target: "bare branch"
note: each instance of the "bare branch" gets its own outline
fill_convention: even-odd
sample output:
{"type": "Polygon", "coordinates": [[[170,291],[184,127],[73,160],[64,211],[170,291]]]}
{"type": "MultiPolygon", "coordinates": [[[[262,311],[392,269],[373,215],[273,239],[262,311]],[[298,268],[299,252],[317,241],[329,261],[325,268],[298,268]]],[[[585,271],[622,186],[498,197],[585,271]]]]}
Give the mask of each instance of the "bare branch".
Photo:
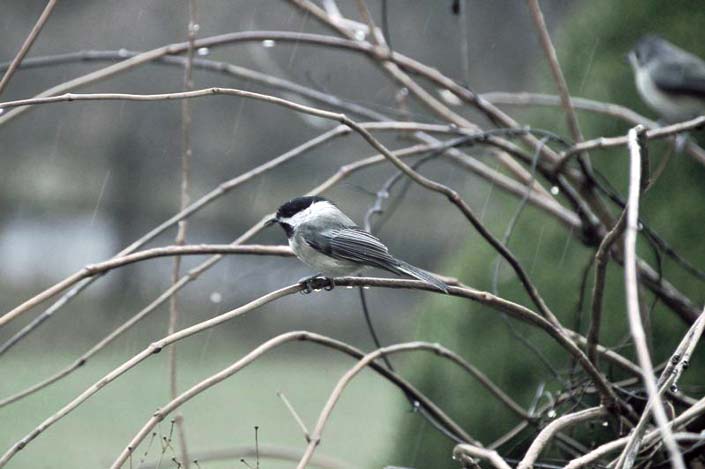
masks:
{"type": "Polygon", "coordinates": [[[534,467],[534,463],[551,439],[559,432],[566,428],[580,423],[599,418],[607,414],[607,410],[603,405],[564,415],[554,420],[541,431],[531,444],[524,457],[519,463],[517,469],[530,469],[534,467]]]}
{"type": "MultiPolygon", "coordinates": [[[[615,137],[602,137],[580,143],[575,145],[570,149],[562,153],[562,159],[558,164],[557,168],[564,166],[567,161],[574,155],[583,151],[594,149],[601,149],[628,145],[629,141],[628,136],[619,136],[615,137]]],[[[705,116],[700,116],[689,120],[674,124],[645,131],[643,138],[647,140],[654,140],[666,138],[684,132],[701,128],[705,125],[705,116]]]]}
{"type": "MultiPolygon", "coordinates": [[[[641,124],[650,129],[654,129],[659,127],[658,123],[641,115],[630,109],[617,104],[576,97],[572,96],[571,101],[574,107],[578,109],[611,116],[634,125],[641,124]]],[[[480,95],[490,103],[524,106],[530,105],[547,106],[561,106],[560,96],[523,92],[516,93],[500,92],[491,92],[480,95]]],[[[694,141],[690,140],[685,143],[685,151],[697,160],[700,164],[705,164],[705,150],[699,146],[694,141]]],[[[675,148],[676,144],[674,139],[672,143],[675,148]]]]}
{"type": "MultiPolygon", "coordinates": [[[[670,455],[671,463],[676,469],[686,469],[680,452],[670,429],[664,407],[659,394],[654,374],[653,366],[646,342],[639,306],[636,254],[636,245],[638,228],[639,199],[641,188],[641,149],[639,143],[639,134],[644,132],[643,126],[637,126],[629,131],[628,136],[630,160],[630,169],[629,192],[627,211],[627,222],[624,243],[624,271],[628,315],[631,333],[634,343],[639,363],[642,369],[644,383],[649,397],[653,404],[652,411],[670,455]]],[[[631,468],[631,462],[625,461],[627,469],[631,468]]]]}
{"type": "Polygon", "coordinates": [[[0,95],[7,85],[24,58],[32,46],[52,12],[58,0],[48,0],[46,5],[40,16],[14,58],[8,67],[0,82],[0,95]]]}
{"type": "Polygon", "coordinates": [[[552,75],[560,96],[561,104],[564,110],[566,119],[567,126],[574,142],[578,143],[585,140],[579,126],[577,116],[571,100],[567,84],[559,63],[556,51],[551,40],[538,0],[527,0],[528,5],[535,25],[536,26],[541,44],[549,64],[552,75]]]}
{"type": "Polygon", "coordinates": [[[460,444],[455,446],[453,453],[453,457],[458,459],[464,457],[487,459],[496,469],[511,469],[511,466],[503,459],[499,455],[496,451],[467,444],[460,444]]]}
{"type": "Polygon", "coordinates": [[[306,442],[310,442],[310,433],[302,419],[296,411],[295,409],[282,392],[277,392],[277,395],[282,401],[302,431],[304,435],[306,442]]]}
{"type": "MultiPolygon", "coordinates": [[[[341,396],[343,391],[355,376],[363,369],[377,359],[385,355],[407,351],[420,350],[430,351],[444,358],[449,358],[454,361],[460,357],[438,344],[433,344],[422,342],[410,342],[412,343],[399,344],[381,348],[366,355],[353,367],[348,370],[340,379],[331,393],[325,405],[320,414],[316,424],[311,434],[311,439],[297,467],[301,469],[305,468],[315,451],[321,440],[323,431],[335,405],[341,396]]],[[[472,439],[468,443],[477,444],[472,439]]]]}
{"type": "MultiPolygon", "coordinates": [[[[166,346],[253,310],[270,302],[302,290],[302,284],[295,284],[267,294],[240,307],[182,330],[153,343],[148,347],[109,373],[43,422],[9,449],[0,459],[0,467],[44,431],[68,414],[96,393],[106,385],[166,346]]],[[[613,405],[619,402],[602,375],[592,366],[587,358],[571,340],[567,338],[565,331],[557,328],[543,317],[525,307],[484,292],[467,287],[449,286],[449,295],[458,296],[479,302],[542,329],[577,359],[587,372],[607,403],[613,405]]],[[[365,286],[395,288],[411,288],[439,293],[432,286],[420,281],[400,279],[387,279],[360,277],[344,277],[334,279],[337,286],[365,286]]],[[[162,301],[170,295],[172,288],[177,288],[186,283],[188,277],[182,277],[181,282],[163,293],[155,302],[162,301]]],[[[247,237],[248,232],[240,238],[247,237]]]]}
{"type": "Polygon", "coordinates": [[[624,229],[626,220],[626,211],[625,209],[613,228],[605,236],[599,246],[595,256],[595,279],[593,288],[591,321],[587,336],[587,350],[588,356],[593,363],[597,366],[597,345],[599,341],[599,334],[602,315],[602,300],[603,300],[607,266],[610,251],[613,245],[621,235],[624,229]]]}

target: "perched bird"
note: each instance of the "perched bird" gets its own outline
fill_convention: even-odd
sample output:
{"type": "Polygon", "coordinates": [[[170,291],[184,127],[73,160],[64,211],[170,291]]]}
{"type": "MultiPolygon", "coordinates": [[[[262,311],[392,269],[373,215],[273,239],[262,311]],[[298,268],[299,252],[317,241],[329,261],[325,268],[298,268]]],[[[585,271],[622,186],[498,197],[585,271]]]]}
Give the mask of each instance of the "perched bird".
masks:
{"type": "MultiPolygon", "coordinates": [[[[308,196],[293,199],[280,206],[276,214],[267,224],[278,223],[285,231],[291,248],[299,259],[329,279],[332,288],[332,277],[356,274],[366,267],[375,267],[400,275],[406,275],[423,281],[441,291],[447,293],[447,285],[432,275],[392,256],[385,245],[373,235],[361,229],[332,202],[322,197],[308,196]]],[[[315,276],[303,280],[310,292],[310,282],[315,276]]]]}
{"type": "Polygon", "coordinates": [[[634,72],[637,89],[642,99],[668,122],[676,122],[689,119],[705,113],[705,61],[659,37],[654,35],[649,35],[641,38],[629,53],[628,58],[634,72]]]}

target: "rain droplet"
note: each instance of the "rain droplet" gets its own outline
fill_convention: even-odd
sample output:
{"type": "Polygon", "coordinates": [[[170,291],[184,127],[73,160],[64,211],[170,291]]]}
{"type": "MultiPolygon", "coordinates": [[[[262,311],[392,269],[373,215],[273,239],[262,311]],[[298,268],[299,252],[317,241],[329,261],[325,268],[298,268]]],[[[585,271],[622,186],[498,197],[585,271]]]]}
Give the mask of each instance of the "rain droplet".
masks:
{"type": "Polygon", "coordinates": [[[210,54],[210,49],[207,47],[202,47],[197,50],[197,55],[202,56],[206,56],[210,54]]]}
{"type": "Polygon", "coordinates": [[[215,304],[219,304],[222,300],[222,295],[218,292],[217,291],[211,293],[209,298],[211,302],[215,304]]]}
{"type": "Polygon", "coordinates": [[[191,27],[191,31],[194,33],[198,32],[200,29],[200,25],[198,24],[192,24],[191,27]]]}
{"type": "Polygon", "coordinates": [[[366,36],[366,34],[363,30],[359,29],[354,33],[355,38],[360,41],[364,40],[366,36]]]}
{"type": "Polygon", "coordinates": [[[605,420],[602,424],[603,427],[608,427],[609,425],[610,424],[606,421],[605,420]]]}
{"type": "Polygon", "coordinates": [[[551,409],[547,414],[549,418],[555,418],[557,414],[555,410],[551,409]]]}
{"type": "Polygon", "coordinates": [[[637,225],[637,229],[640,231],[642,231],[644,227],[644,226],[640,221],[637,225]]]}
{"type": "Polygon", "coordinates": [[[128,51],[126,49],[122,48],[118,50],[118,55],[121,57],[127,57],[128,53],[128,51]]]}
{"type": "Polygon", "coordinates": [[[266,48],[271,48],[275,46],[276,44],[275,40],[267,39],[262,41],[262,46],[266,48]]]}
{"type": "Polygon", "coordinates": [[[672,384],[670,387],[671,392],[676,393],[680,390],[676,384],[672,384]]]}
{"type": "Polygon", "coordinates": [[[560,190],[558,186],[552,186],[550,190],[551,194],[554,195],[558,195],[560,192],[560,190]]]}

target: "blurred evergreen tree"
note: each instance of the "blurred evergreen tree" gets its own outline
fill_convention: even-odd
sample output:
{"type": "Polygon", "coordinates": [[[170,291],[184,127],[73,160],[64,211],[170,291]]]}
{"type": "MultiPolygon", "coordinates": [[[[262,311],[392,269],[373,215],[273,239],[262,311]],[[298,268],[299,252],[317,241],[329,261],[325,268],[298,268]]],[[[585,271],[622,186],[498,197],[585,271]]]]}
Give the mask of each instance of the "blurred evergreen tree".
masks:
{"type": "MultiPolygon", "coordinates": [[[[638,98],[626,54],[640,36],[652,32],[699,56],[705,58],[705,9],[688,0],[667,2],[600,0],[576,3],[572,12],[552,35],[572,95],[625,105],[653,119],[658,118],[638,98]]],[[[525,408],[532,408],[543,390],[538,406],[547,403],[570,377],[571,363],[566,353],[541,332],[509,319],[513,332],[499,314],[481,305],[434,295],[424,306],[416,339],[439,342],[456,351],[487,374],[525,408]],[[518,337],[530,341],[551,364],[553,371],[543,365],[537,355],[519,342],[518,337]]],[[[588,324],[593,273],[590,269],[582,312],[577,308],[582,274],[594,253],[554,221],[533,208],[524,209],[509,245],[563,324],[585,333],[588,324]]],[[[705,168],[686,154],[673,154],[658,181],[642,199],[642,218],[692,264],[705,270],[705,252],[702,248],[702,222],[705,211],[705,168]]],[[[425,356],[408,365],[417,384],[473,436],[487,445],[521,421],[463,372],[433,356],[425,356]]],[[[450,459],[453,444],[420,419],[408,412],[399,419],[400,436],[391,463],[417,468],[459,467],[450,459]]],[[[445,271],[471,286],[490,291],[495,254],[468,224],[468,239],[465,251],[451,257],[445,271]]],[[[621,267],[609,266],[601,343],[614,347],[626,344],[619,350],[634,360],[626,318],[621,267]]],[[[686,324],[645,291],[643,303],[654,306],[651,311],[655,362],[666,360],[686,330],[686,324]]],[[[629,158],[625,148],[591,152],[593,166],[625,195],[629,158]]],[[[494,191],[484,221],[496,236],[501,236],[519,201],[494,191]]],[[[663,273],[698,305],[705,299],[703,282],[688,274],[667,257],[661,256],[663,273]]],[[[603,115],[580,112],[579,118],[585,137],[625,135],[630,125],[603,115]]],[[[525,123],[567,135],[562,111],[558,108],[515,111],[525,123]]],[[[705,367],[705,346],[700,345],[681,383],[683,389],[701,397],[705,367]]],[[[499,278],[499,295],[533,307],[507,264],[503,265],[499,278]]],[[[500,449],[502,456],[519,459],[537,430],[531,427],[500,449]]],[[[603,437],[609,421],[582,427],[576,436],[589,448],[603,437]]],[[[543,56],[537,57],[538,91],[556,94],[543,56]]],[[[656,142],[649,144],[652,168],[657,168],[671,150],[669,145],[656,142]]],[[[658,262],[644,237],[639,238],[639,254],[654,265],[658,262]]],[[[541,456],[565,461],[565,454],[552,450],[541,456]]],[[[624,376],[618,370],[602,367],[612,379],[624,376]]],[[[690,136],[705,144],[702,133],[690,136]]]]}

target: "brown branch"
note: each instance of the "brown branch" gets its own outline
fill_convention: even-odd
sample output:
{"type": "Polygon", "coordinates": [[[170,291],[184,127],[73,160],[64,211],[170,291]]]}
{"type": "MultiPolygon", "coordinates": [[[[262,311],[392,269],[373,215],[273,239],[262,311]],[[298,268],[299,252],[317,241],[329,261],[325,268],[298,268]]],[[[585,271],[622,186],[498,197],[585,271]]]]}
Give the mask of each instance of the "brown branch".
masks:
{"type": "Polygon", "coordinates": [[[584,140],[572,102],[567,83],[561,69],[555,48],[553,44],[544,19],[538,0],[527,0],[528,6],[538,33],[540,42],[545,54],[550,67],[550,70],[559,93],[560,101],[565,113],[566,123],[574,142],[578,143],[584,140]]]}
{"type": "MultiPolygon", "coordinates": [[[[633,125],[642,124],[651,130],[659,127],[658,123],[626,107],[616,104],[571,96],[571,102],[576,109],[607,115],[624,121],[633,125]]],[[[547,106],[561,106],[561,100],[559,96],[524,92],[513,93],[503,92],[491,92],[480,95],[490,103],[524,106],[530,105],[547,106]]],[[[705,165],[705,150],[689,139],[685,145],[685,151],[700,163],[705,165]]],[[[673,138],[672,143],[674,148],[678,145],[673,138]]]]}
{"type": "Polygon", "coordinates": [[[57,0],[48,0],[46,5],[35,24],[14,58],[8,67],[0,82],[0,95],[2,93],[17,69],[35,41],[52,12],[57,3],[57,0]]]}
{"type": "MultiPolygon", "coordinates": [[[[367,354],[361,359],[340,378],[321,412],[314,428],[311,434],[311,438],[302,457],[297,466],[298,469],[304,469],[313,455],[321,440],[324,428],[332,412],[335,405],[340,398],[343,391],[357,374],[377,359],[381,357],[396,353],[409,351],[420,350],[430,351],[442,357],[457,363],[461,358],[441,345],[422,342],[411,342],[409,343],[387,346],[367,354]]],[[[472,439],[466,442],[476,445],[480,445],[472,439]]]]}
{"type": "MultiPolygon", "coordinates": [[[[264,225],[264,221],[270,217],[268,215],[228,246],[223,246],[221,253],[208,259],[181,278],[177,284],[173,285],[152,302],[100,341],[69,366],[43,381],[0,401],[0,407],[7,405],[40,390],[65,377],[86,363],[86,361],[140,321],[168,299],[171,293],[182,288],[216,263],[222,258],[221,254],[230,252],[230,246],[236,246],[248,240],[257,233],[264,225]]],[[[380,155],[358,162],[344,166],[334,175],[309,193],[313,195],[319,194],[363,167],[386,160],[380,155]]],[[[406,156],[414,154],[413,150],[420,151],[420,147],[417,146],[395,152],[400,156],[406,156]]],[[[125,256],[125,261],[135,262],[142,259],[141,254],[135,252],[134,256],[125,256]]],[[[283,155],[275,160],[294,154],[297,150],[307,146],[309,142],[283,155]]],[[[292,255],[291,251],[285,247],[281,247],[282,252],[275,255],[292,255]]],[[[256,170],[251,171],[229,182],[243,181],[244,177],[256,170]]],[[[111,267],[113,263],[119,264],[123,261],[112,259],[105,263],[111,267]]],[[[445,278],[446,283],[456,283],[451,279],[445,278]]],[[[178,251],[185,255],[188,250],[178,251]]],[[[77,290],[73,288],[67,295],[77,290]]],[[[261,166],[268,166],[271,161],[261,166]]],[[[156,251],[155,256],[160,254],[156,251]]],[[[219,189],[223,188],[222,184],[219,189]]]]}
{"type": "Polygon", "coordinates": [[[541,431],[534,439],[522,460],[518,464],[517,469],[530,469],[534,467],[534,463],[551,439],[559,432],[571,426],[601,417],[607,415],[607,409],[603,406],[599,406],[564,415],[554,420],[541,431]]]}
{"type": "MultiPolygon", "coordinates": [[[[191,106],[189,100],[182,100],[181,105],[181,132],[182,136],[181,169],[181,178],[179,204],[179,211],[183,211],[190,203],[189,193],[191,182],[192,138],[191,140],[192,124],[191,106]]],[[[196,0],[188,0],[188,11],[187,36],[188,48],[186,52],[186,60],[183,79],[183,91],[189,91],[194,88],[192,75],[194,54],[195,50],[194,45],[197,25],[196,16],[196,0]]],[[[185,469],[189,469],[190,465],[184,420],[182,413],[177,413],[174,417],[181,453],[181,463],[185,469]]],[[[175,398],[178,394],[177,366],[176,357],[176,346],[169,348],[168,353],[169,387],[171,399],[175,398]]],[[[167,335],[174,334],[179,318],[179,310],[178,291],[175,290],[169,299],[169,315],[167,335]]],[[[185,244],[187,231],[187,219],[183,219],[178,222],[178,227],[174,242],[176,246],[185,244]]],[[[176,255],[173,259],[173,265],[171,278],[172,286],[180,280],[181,256],[176,255]]]]}
{"type": "MultiPolygon", "coordinates": [[[[108,384],[150,356],[175,342],[218,325],[224,322],[258,308],[268,303],[302,290],[302,284],[295,284],[267,294],[235,309],[177,332],[150,344],[147,348],[107,374],[43,422],[10,448],[0,459],[0,467],[4,466],[14,455],[55,423],[67,415],[108,384]]],[[[525,307],[482,291],[466,287],[450,286],[448,290],[450,295],[457,296],[481,303],[541,329],[577,359],[590,376],[607,403],[618,402],[604,378],[590,363],[574,342],[567,338],[564,331],[557,328],[543,317],[525,307]]],[[[344,277],[334,279],[337,286],[351,286],[355,287],[368,286],[375,287],[415,289],[439,293],[432,286],[420,281],[399,279],[387,279],[360,277],[344,277]]],[[[159,298],[169,298],[171,287],[159,298]]],[[[173,288],[186,283],[188,277],[182,277],[181,284],[176,284],[173,288]]],[[[254,229],[240,237],[248,236],[254,229]]]]}
{"type": "MultiPolygon", "coordinates": [[[[444,104],[429,93],[400,68],[400,64],[395,58],[398,54],[391,50],[382,43],[378,45],[368,43],[368,56],[376,63],[380,65],[390,76],[405,87],[425,106],[441,118],[458,126],[476,130],[480,130],[479,127],[451,110],[444,104]]],[[[339,24],[341,23],[333,19],[322,9],[308,0],[288,0],[295,6],[316,18],[323,24],[350,40],[356,39],[354,33],[339,24]]],[[[504,166],[522,182],[534,185],[535,189],[547,197],[551,197],[549,192],[534,180],[533,182],[528,171],[515,161],[507,154],[500,152],[496,155],[504,166]]],[[[376,38],[375,33],[376,29],[371,29],[370,35],[376,38]]],[[[371,18],[367,14],[367,18],[371,23],[371,18]]],[[[407,59],[416,65],[415,61],[407,59]]],[[[416,68],[414,72],[420,72],[416,68]]]]}
{"type": "Polygon", "coordinates": [[[459,444],[454,447],[453,456],[455,459],[468,458],[478,458],[487,460],[497,469],[511,469],[511,467],[496,451],[480,447],[467,444],[459,444]]]}
{"type": "MultiPolygon", "coordinates": [[[[338,136],[346,135],[352,131],[349,127],[341,125],[292,149],[285,153],[236,177],[222,183],[215,189],[206,194],[188,207],[153,229],[118,253],[115,257],[121,257],[134,251],[160,234],[170,227],[201,209],[206,205],[253,178],[273,169],[311,149],[321,145],[338,136]]],[[[59,292],[76,283],[74,280],[67,286],[56,286],[51,289],[24,302],[7,313],[0,317],[0,327],[59,292]]],[[[408,123],[385,122],[381,123],[362,123],[361,126],[375,130],[415,131],[420,128],[436,132],[457,132],[447,126],[408,123]]],[[[0,355],[6,351],[8,347],[0,348],[0,355]]],[[[68,294],[75,295],[77,291],[73,290],[68,294]]],[[[85,288],[85,283],[80,289],[85,288]]],[[[428,147],[432,149],[439,147],[428,147]]]]}
{"type": "MultiPolygon", "coordinates": [[[[230,88],[209,88],[186,92],[148,95],[112,93],[78,94],[68,94],[60,96],[21,100],[8,103],[0,103],[0,107],[7,106],[14,107],[23,106],[30,102],[34,104],[68,101],[100,100],[155,101],[179,99],[189,99],[206,96],[219,95],[236,96],[255,99],[285,107],[306,114],[337,121],[349,127],[362,136],[370,145],[376,149],[416,183],[430,190],[445,195],[465,216],[475,228],[512,267],[537,308],[552,322],[560,327],[558,320],[548,307],[522,267],[510,251],[486,229],[457,192],[419,174],[394,155],[362,126],[345,115],[303,105],[273,96],[230,88]]],[[[8,320],[3,316],[0,320],[0,325],[8,320]]]]}
{"type": "Polygon", "coordinates": [[[290,256],[294,254],[288,246],[242,245],[238,246],[228,245],[203,245],[169,246],[154,248],[126,255],[114,257],[106,261],[88,265],[26,301],[0,318],[0,326],[22,313],[75,285],[84,279],[93,277],[123,266],[141,261],[159,257],[189,255],[226,254],[271,255],[284,256],[290,256]]]}
{"type": "Polygon", "coordinates": [[[626,220],[626,211],[625,209],[615,225],[605,236],[601,242],[595,255],[595,277],[592,296],[592,305],[591,320],[587,335],[587,343],[586,347],[588,356],[593,363],[597,366],[597,345],[599,341],[600,328],[602,315],[604,290],[606,278],[606,274],[610,251],[615,242],[621,235],[624,229],[626,220]]]}
{"type": "MultiPolygon", "coordinates": [[[[256,82],[272,87],[284,89],[321,103],[337,107],[366,118],[390,119],[387,117],[356,104],[344,102],[336,97],[291,82],[242,67],[222,62],[200,59],[194,59],[194,66],[256,82]]],[[[515,195],[520,196],[526,192],[525,187],[518,182],[490,168],[456,149],[450,149],[447,154],[455,162],[515,195]]],[[[124,51],[88,51],[27,59],[23,65],[30,66],[40,66],[87,60],[121,60],[138,55],[138,52],[124,51]]],[[[574,229],[580,230],[580,220],[575,213],[562,206],[551,197],[547,197],[541,192],[531,191],[530,202],[556,216],[558,220],[574,229]]],[[[168,65],[181,65],[186,62],[182,57],[167,56],[156,59],[168,65]]],[[[425,133],[417,132],[416,138],[427,143],[440,142],[425,133]]],[[[438,132],[439,125],[427,124],[427,132],[438,132]]],[[[425,130],[420,123],[418,131],[425,130]]]]}
{"type": "Polygon", "coordinates": [[[644,383],[650,400],[653,406],[652,411],[670,455],[671,464],[677,469],[686,469],[680,452],[668,424],[668,419],[658,389],[654,374],[653,366],[647,345],[639,307],[639,300],[636,257],[636,246],[638,227],[639,199],[641,190],[642,150],[639,143],[639,134],[645,132],[643,126],[637,126],[628,132],[630,162],[629,195],[628,199],[626,230],[624,240],[624,273],[628,315],[631,333],[634,343],[639,363],[642,369],[644,383]]]}
{"type": "MultiPolygon", "coordinates": [[[[355,367],[358,371],[365,366],[371,366],[383,376],[406,392],[408,390],[414,395],[424,399],[424,403],[429,401],[423,397],[409,385],[401,385],[402,380],[391,371],[384,373],[380,372],[381,367],[376,364],[372,364],[368,357],[373,354],[363,355],[357,350],[348,345],[320,335],[304,331],[295,331],[279,335],[265,342],[231,365],[194,385],[189,389],[159,408],[145,424],[135,435],[127,446],[111,465],[111,469],[116,469],[122,466],[139,445],[164,418],[194,397],[230,377],[254,362],[264,354],[284,344],[295,341],[309,341],[339,350],[354,351],[354,355],[362,355],[361,359],[355,367]]],[[[459,357],[439,345],[420,342],[402,344],[385,348],[395,351],[430,350],[435,352],[442,357],[455,362],[459,357]]],[[[322,426],[317,425],[310,439],[309,448],[319,438],[322,426]]],[[[307,450],[301,458],[309,460],[312,454],[307,450]]],[[[340,396],[339,391],[335,398],[340,396]]]]}
{"type": "MultiPolygon", "coordinates": [[[[615,137],[602,137],[585,141],[575,145],[561,154],[562,157],[557,166],[557,170],[563,167],[575,154],[588,150],[610,148],[620,146],[627,146],[629,141],[627,136],[619,136],[615,137]]],[[[646,130],[642,137],[647,140],[654,140],[666,138],[684,132],[701,128],[705,125],[705,116],[701,116],[685,121],[667,126],[646,130]]]]}

